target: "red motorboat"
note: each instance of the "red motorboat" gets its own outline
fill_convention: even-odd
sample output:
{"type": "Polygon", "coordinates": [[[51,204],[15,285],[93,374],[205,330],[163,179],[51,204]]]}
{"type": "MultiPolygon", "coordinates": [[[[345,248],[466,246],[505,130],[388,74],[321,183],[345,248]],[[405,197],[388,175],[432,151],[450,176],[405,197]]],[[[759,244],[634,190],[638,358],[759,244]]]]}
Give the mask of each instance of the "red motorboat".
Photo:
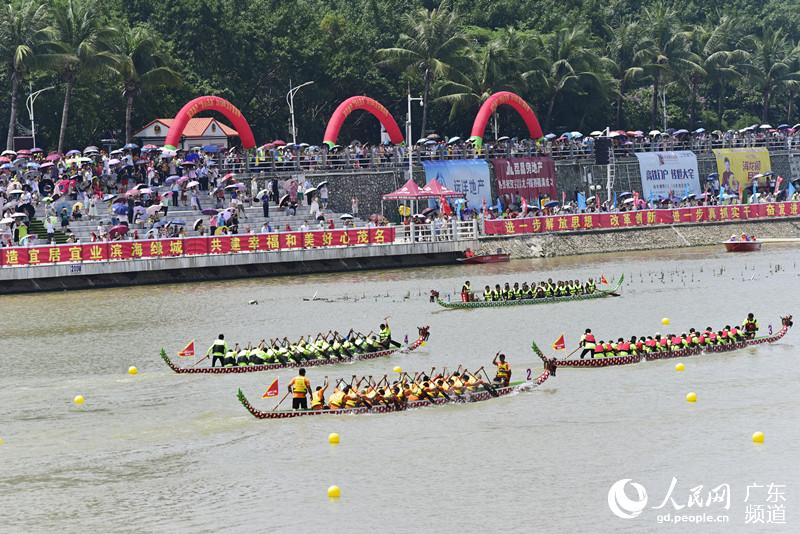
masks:
{"type": "Polygon", "coordinates": [[[500,249],[494,254],[475,255],[471,249],[467,249],[463,258],[458,258],[458,261],[465,264],[474,264],[497,263],[510,261],[510,254],[504,252],[500,249]]]}
{"type": "Polygon", "coordinates": [[[740,238],[732,234],[730,239],[724,242],[727,252],[747,252],[760,251],[762,243],[761,241],[757,241],[755,237],[743,233],[740,238]]]}
{"type": "Polygon", "coordinates": [[[762,243],[758,241],[726,241],[722,243],[724,244],[728,252],[747,252],[760,251],[762,243]]]}

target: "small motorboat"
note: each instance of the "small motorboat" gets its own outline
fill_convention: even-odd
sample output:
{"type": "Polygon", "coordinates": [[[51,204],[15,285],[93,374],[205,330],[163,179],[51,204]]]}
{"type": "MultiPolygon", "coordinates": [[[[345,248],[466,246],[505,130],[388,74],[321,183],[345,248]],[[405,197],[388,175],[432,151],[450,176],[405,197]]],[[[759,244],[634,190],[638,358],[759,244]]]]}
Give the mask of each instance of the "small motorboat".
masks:
{"type": "Polygon", "coordinates": [[[747,252],[760,251],[761,249],[762,242],[755,239],[755,237],[742,234],[741,238],[734,235],[728,240],[723,242],[727,252],[747,252]]]}
{"type": "Polygon", "coordinates": [[[506,262],[510,261],[510,254],[502,252],[502,249],[498,249],[495,254],[489,254],[475,255],[471,249],[467,249],[464,254],[464,258],[458,258],[458,261],[465,264],[474,264],[497,263],[506,262]]]}

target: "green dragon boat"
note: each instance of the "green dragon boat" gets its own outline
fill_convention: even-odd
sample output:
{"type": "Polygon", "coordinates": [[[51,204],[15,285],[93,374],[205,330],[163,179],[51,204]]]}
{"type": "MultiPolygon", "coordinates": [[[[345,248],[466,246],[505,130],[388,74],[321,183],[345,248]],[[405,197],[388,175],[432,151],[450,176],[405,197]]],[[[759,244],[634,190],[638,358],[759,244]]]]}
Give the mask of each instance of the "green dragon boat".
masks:
{"type": "Polygon", "coordinates": [[[437,297],[435,300],[437,304],[448,309],[462,309],[485,308],[556,303],[595,299],[613,296],[619,296],[618,292],[623,284],[624,279],[624,275],[620,275],[618,282],[611,284],[611,289],[597,289],[594,293],[555,297],[532,298],[528,299],[493,301],[483,301],[485,300],[465,302],[460,301],[454,302],[446,302],[437,297]]]}

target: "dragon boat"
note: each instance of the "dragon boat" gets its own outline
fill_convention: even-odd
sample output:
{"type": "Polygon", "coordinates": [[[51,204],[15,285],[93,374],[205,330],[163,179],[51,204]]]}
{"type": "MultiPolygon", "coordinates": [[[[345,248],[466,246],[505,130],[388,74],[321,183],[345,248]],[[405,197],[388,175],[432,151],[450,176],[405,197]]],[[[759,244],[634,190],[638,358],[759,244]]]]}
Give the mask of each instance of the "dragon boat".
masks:
{"type": "Polygon", "coordinates": [[[434,301],[441,306],[448,309],[462,309],[485,308],[556,303],[586,300],[602,298],[612,296],[619,296],[618,292],[623,284],[624,279],[624,275],[620,275],[616,283],[613,283],[611,289],[597,289],[594,293],[554,297],[544,297],[513,300],[487,301],[483,300],[466,302],[459,301],[447,302],[436,296],[434,301]]]}
{"type": "Polygon", "coordinates": [[[466,404],[485,401],[494,398],[507,396],[514,393],[532,390],[544,383],[549,377],[554,375],[554,368],[547,362],[543,371],[536,377],[530,380],[511,382],[507,387],[494,387],[486,390],[467,392],[460,396],[453,395],[449,398],[439,397],[407,402],[400,404],[383,404],[366,407],[347,408],[335,410],[281,410],[263,411],[256,408],[251,404],[240,388],[237,393],[237,397],[246,410],[259,419],[279,419],[316,416],[321,417],[329,416],[350,415],[380,414],[448,404],[466,404]]]}
{"type": "Polygon", "coordinates": [[[766,343],[774,343],[783,338],[792,326],[792,315],[781,317],[781,327],[778,331],[765,336],[761,336],[750,339],[745,339],[729,344],[689,347],[674,351],[663,351],[622,356],[617,356],[583,359],[567,359],[559,360],[554,357],[548,358],[533,341],[532,350],[545,362],[555,367],[590,368],[615,366],[635,364],[644,361],[650,361],[697,356],[704,354],[709,354],[731,352],[766,343]]]}
{"type": "Polygon", "coordinates": [[[259,365],[246,365],[222,367],[212,367],[208,365],[200,367],[180,367],[173,362],[162,347],[160,355],[163,360],[176,374],[205,374],[246,373],[293,368],[306,368],[320,366],[341,364],[374,359],[391,355],[398,352],[411,352],[424,345],[429,337],[429,326],[418,327],[418,337],[406,347],[394,347],[379,351],[356,354],[348,358],[323,358],[304,360],[299,362],[291,361],[284,363],[275,363],[259,365]]]}

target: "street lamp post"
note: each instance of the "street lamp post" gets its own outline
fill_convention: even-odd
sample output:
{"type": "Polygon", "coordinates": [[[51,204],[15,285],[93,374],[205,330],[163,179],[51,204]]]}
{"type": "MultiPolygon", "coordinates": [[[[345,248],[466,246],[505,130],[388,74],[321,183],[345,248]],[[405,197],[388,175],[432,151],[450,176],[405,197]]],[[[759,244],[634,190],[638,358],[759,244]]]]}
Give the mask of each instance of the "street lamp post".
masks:
{"type": "Polygon", "coordinates": [[[313,81],[309,81],[295,87],[292,87],[290,79],[290,87],[289,91],[286,96],[287,103],[289,106],[291,118],[292,140],[294,145],[296,145],[296,131],[293,101],[294,96],[301,88],[311,84],[316,83],[313,81]]]}
{"type": "Polygon", "coordinates": [[[424,105],[423,98],[421,97],[412,97],[409,92],[407,96],[407,109],[406,132],[408,155],[408,163],[409,179],[413,179],[413,152],[412,148],[413,146],[411,122],[412,117],[411,110],[412,102],[416,101],[420,101],[420,106],[424,105]]]}
{"type": "Polygon", "coordinates": [[[31,124],[31,128],[32,142],[34,147],[36,146],[35,133],[34,110],[34,103],[36,99],[40,94],[44,92],[55,88],[54,86],[50,86],[35,92],[32,91],[32,82],[29,85],[29,95],[26,100],[26,107],[28,111],[31,124]]]}

